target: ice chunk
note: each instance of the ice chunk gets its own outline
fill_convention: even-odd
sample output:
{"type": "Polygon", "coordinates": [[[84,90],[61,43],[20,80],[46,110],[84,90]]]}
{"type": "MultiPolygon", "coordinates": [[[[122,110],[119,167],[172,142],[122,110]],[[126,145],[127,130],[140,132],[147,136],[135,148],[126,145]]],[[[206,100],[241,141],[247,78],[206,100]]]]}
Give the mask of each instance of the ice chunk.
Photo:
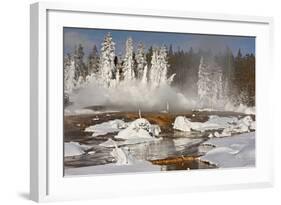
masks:
{"type": "Polygon", "coordinates": [[[176,117],[173,127],[173,128],[177,130],[184,131],[188,132],[191,131],[191,123],[186,117],[182,116],[177,116],[179,117],[176,117]]]}
{"type": "Polygon", "coordinates": [[[211,132],[208,136],[208,138],[213,138],[214,136],[211,132]]]}
{"type": "Polygon", "coordinates": [[[64,143],[64,156],[67,157],[72,156],[76,156],[84,154],[86,150],[90,149],[91,147],[92,146],[82,145],[77,142],[67,142],[69,143],[64,143]]]}

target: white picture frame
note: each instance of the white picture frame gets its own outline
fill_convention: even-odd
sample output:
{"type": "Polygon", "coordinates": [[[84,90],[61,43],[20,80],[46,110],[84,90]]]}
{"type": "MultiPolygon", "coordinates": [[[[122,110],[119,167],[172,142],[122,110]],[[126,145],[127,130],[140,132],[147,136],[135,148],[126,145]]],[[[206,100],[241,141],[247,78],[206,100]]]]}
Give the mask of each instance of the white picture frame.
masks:
{"type": "Polygon", "coordinates": [[[272,67],[273,33],[273,18],[267,17],[245,16],[177,11],[165,11],[116,8],[98,8],[92,4],[54,3],[39,2],[31,5],[30,26],[30,79],[30,117],[31,121],[30,134],[30,198],[36,202],[57,200],[92,199],[104,197],[168,193],[194,191],[215,190],[258,187],[268,187],[273,185],[273,134],[270,130],[271,113],[265,111],[270,106],[268,88],[271,76],[267,69],[272,67]],[[62,109],[63,105],[62,90],[62,70],[56,69],[62,67],[62,26],[101,28],[136,30],[177,31],[195,33],[241,35],[256,36],[256,85],[257,119],[256,168],[246,168],[190,171],[188,174],[184,171],[159,173],[147,173],[107,175],[76,177],[63,177],[63,160],[62,109]],[[99,22],[92,21],[99,18],[99,22]],[[110,187],[109,184],[118,184],[110,187]]]}

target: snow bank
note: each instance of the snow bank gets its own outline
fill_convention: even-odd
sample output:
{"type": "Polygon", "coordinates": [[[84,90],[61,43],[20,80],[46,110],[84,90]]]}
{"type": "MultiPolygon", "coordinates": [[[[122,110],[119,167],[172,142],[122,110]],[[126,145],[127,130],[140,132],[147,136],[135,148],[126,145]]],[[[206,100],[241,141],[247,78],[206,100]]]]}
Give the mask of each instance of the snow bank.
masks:
{"type": "Polygon", "coordinates": [[[92,146],[82,145],[77,142],[70,142],[68,143],[64,143],[64,156],[67,157],[72,156],[76,156],[84,154],[86,150],[90,149],[91,147],[92,146]]]}
{"type": "Polygon", "coordinates": [[[237,122],[237,118],[235,117],[220,117],[215,115],[211,115],[208,121],[202,123],[200,122],[192,122],[187,118],[183,116],[180,116],[176,117],[173,128],[177,130],[184,131],[188,131],[186,132],[193,130],[200,131],[202,132],[208,130],[215,130],[225,128],[229,126],[231,124],[237,122]]]}
{"type": "MultiPolygon", "coordinates": [[[[180,116],[176,117],[173,128],[177,130],[184,131],[191,131],[193,130],[203,132],[207,130],[216,130],[223,129],[222,133],[216,132],[214,134],[215,137],[219,137],[230,136],[234,133],[239,133],[250,132],[251,130],[255,130],[255,121],[252,120],[251,116],[246,116],[240,120],[239,121],[237,117],[220,117],[215,115],[211,115],[208,120],[208,121],[202,123],[200,122],[192,122],[187,118],[183,116],[180,116]]],[[[211,134],[210,137],[212,137],[211,134]]]]}
{"type": "Polygon", "coordinates": [[[129,125],[122,120],[118,119],[114,120],[113,120],[99,124],[98,124],[91,126],[88,127],[83,131],[88,132],[93,132],[92,136],[97,136],[104,135],[108,133],[112,133],[120,131],[120,130],[125,128],[129,125]]]}
{"type": "Polygon", "coordinates": [[[255,121],[252,120],[251,116],[245,116],[245,117],[237,121],[236,123],[232,124],[231,124],[227,127],[223,129],[222,133],[215,132],[214,136],[219,137],[231,136],[233,134],[249,132],[252,130],[255,130],[255,121]]]}
{"type": "Polygon", "coordinates": [[[117,139],[126,139],[124,140],[133,139],[137,139],[144,138],[142,139],[149,138],[147,139],[152,138],[156,136],[158,136],[161,131],[160,127],[157,125],[153,125],[149,123],[149,121],[143,118],[140,118],[130,123],[128,127],[125,129],[120,131],[115,137],[117,139]]]}
{"type": "Polygon", "coordinates": [[[206,152],[205,156],[200,157],[200,160],[214,164],[220,168],[237,167],[244,167],[255,166],[255,132],[249,132],[251,133],[246,133],[223,138],[213,138],[203,143],[201,146],[207,146],[211,145],[216,147],[206,152]]]}

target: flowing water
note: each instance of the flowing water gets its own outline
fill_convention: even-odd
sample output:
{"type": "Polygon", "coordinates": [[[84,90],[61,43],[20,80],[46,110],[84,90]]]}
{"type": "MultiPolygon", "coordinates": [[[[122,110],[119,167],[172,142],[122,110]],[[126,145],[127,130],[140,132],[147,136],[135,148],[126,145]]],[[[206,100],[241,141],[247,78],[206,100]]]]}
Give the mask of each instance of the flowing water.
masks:
{"type": "MultiPolygon", "coordinates": [[[[176,116],[183,115],[192,119],[194,116],[194,112],[187,112],[185,113],[142,113],[143,117],[147,119],[152,123],[160,125],[161,129],[161,133],[158,137],[160,140],[149,142],[119,146],[125,149],[132,156],[136,159],[149,161],[153,164],[161,166],[161,170],[179,170],[196,169],[215,168],[215,166],[202,162],[197,158],[202,155],[199,149],[199,145],[208,139],[208,132],[183,132],[177,131],[172,128],[172,124],[176,116]]],[[[65,116],[64,125],[65,129],[64,134],[64,142],[74,141],[83,144],[90,145],[92,149],[87,150],[86,154],[72,157],[65,157],[64,163],[65,167],[74,167],[95,166],[113,163],[116,162],[114,157],[110,154],[113,148],[110,148],[99,146],[99,144],[108,140],[113,138],[117,133],[117,132],[95,137],[91,136],[92,133],[83,132],[85,128],[91,125],[98,124],[116,119],[122,119],[128,122],[138,118],[139,113],[134,112],[118,113],[106,113],[91,115],[87,115],[65,116]]],[[[192,120],[197,121],[207,121],[209,113],[204,112],[202,113],[196,113],[196,117],[192,120]]],[[[222,115],[233,115],[233,113],[219,113],[222,115]]]]}

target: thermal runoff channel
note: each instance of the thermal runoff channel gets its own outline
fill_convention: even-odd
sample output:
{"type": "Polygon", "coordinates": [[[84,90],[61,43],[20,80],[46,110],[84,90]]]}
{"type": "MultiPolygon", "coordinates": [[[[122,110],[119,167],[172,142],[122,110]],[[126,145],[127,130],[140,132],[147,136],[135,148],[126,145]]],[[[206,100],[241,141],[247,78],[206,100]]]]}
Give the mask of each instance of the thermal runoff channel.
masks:
{"type": "Polygon", "coordinates": [[[129,172],[204,169],[230,167],[242,167],[255,166],[255,72],[254,37],[219,36],[129,31],[124,31],[68,28],[64,30],[64,149],[64,166],[66,175],[78,175],[129,172]]]}

